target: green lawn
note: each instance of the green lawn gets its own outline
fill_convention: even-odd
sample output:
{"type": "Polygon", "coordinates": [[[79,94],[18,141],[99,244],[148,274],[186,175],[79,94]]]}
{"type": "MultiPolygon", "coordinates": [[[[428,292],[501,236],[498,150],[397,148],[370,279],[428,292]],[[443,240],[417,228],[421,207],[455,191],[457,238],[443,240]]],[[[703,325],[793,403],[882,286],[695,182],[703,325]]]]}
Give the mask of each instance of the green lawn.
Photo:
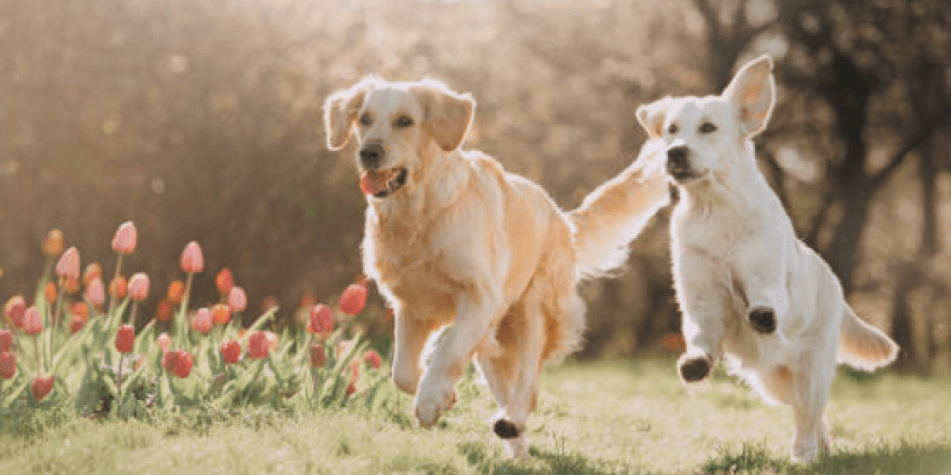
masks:
{"type": "Polygon", "coordinates": [[[889,374],[857,376],[841,371],[834,386],[827,414],[835,438],[833,455],[812,466],[795,465],[787,453],[794,428],[789,408],[764,405],[746,388],[719,372],[711,382],[685,388],[676,378],[673,359],[659,358],[627,362],[569,363],[547,369],[537,409],[529,424],[533,458],[516,461],[501,460],[501,444],[491,433],[487,421],[495,410],[488,390],[470,378],[459,385],[461,399],[436,430],[421,430],[414,425],[409,396],[391,394],[385,409],[278,413],[266,408],[248,408],[239,413],[219,414],[209,409],[145,422],[79,419],[66,409],[0,417],[0,474],[61,474],[97,473],[173,474],[316,473],[339,474],[396,473],[483,473],[516,474],[579,473],[860,473],[951,473],[951,379],[889,374]]]}

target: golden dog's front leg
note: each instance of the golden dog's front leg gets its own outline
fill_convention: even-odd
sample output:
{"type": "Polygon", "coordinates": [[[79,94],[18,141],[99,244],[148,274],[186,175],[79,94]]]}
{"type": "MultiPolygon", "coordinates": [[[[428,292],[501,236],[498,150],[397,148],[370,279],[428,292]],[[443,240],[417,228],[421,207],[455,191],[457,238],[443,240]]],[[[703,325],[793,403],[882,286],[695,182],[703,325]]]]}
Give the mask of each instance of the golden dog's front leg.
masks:
{"type": "Polygon", "coordinates": [[[436,423],[441,415],[454,404],[456,397],[453,385],[463,373],[476,348],[483,340],[496,317],[503,311],[501,303],[500,292],[487,294],[472,292],[474,294],[459,296],[456,320],[441,336],[432,355],[430,364],[424,373],[414,401],[414,413],[421,426],[430,427],[436,423]]]}
{"type": "Polygon", "coordinates": [[[415,394],[422,374],[421,361],[421,355],[427,341],[435,328],[434,322],[420,318],[403,309],[398,309],[395,315],[395,347],[392,374],[394,384],[401,390],[411,395],[415,394]]]}

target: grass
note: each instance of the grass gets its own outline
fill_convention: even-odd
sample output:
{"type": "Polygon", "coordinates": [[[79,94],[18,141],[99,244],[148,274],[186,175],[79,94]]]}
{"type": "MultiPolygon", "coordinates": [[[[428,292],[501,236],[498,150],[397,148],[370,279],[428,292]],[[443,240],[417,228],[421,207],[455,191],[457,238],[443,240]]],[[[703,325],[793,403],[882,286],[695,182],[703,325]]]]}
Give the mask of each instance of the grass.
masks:
{"type": "Polygon", "coordinates": [[[337,411],[290,410],[283,412],[251,407],[226,414],[209,408],[143,421],[96,420],[76,417],[69,408],[0,415],[0,474],[134,473],[139,474],[198,473],[204,474],[285,473],[367,474],[372,473],[464,474],[469,473],[520,474],[710,473],[951,474],[951,379],[885,373],[869,377],[840,371],[826,413],[835,438],[833,454],[811,467],[792,463],[787,455],[793,431],[791,411],[787,407],[763,405],[748,389],[721,373],[699,387],[685,387],[676,379],[673,359],[654,358],[621,362],[571,363],[546,369],[537,408],[529,424],[533,458],[516,461],[502,460],[501,443],[492,436],[487,421],[495,410],[489,392],[471,377],[459,384],[460,400],[435,430],[420,430],[411,417],[411,398],[392,392],[384,409],[337,411]]]}

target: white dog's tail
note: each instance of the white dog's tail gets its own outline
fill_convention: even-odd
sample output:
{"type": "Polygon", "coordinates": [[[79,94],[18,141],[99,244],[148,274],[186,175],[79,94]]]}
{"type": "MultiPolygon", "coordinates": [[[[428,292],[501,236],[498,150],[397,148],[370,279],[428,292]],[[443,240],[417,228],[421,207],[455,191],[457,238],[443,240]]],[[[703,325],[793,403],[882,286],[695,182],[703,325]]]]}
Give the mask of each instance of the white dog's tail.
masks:
{"type": "Polygon", "coordinates": [[[600,186],[586,197],[581,206],[568,214],[574,229],[574,242],[576,254],[576,269],[581,277],[590,277],[603,275],[624,263],[628,254],[627,246],[641,231],[654,214],[669,203],[669,191],[663,167],[664,142],[655,139],[649,141],[643,146],[637,159],[626,169],[618,175],[600,186]]]}
{"type": "Polygon", "coordinates": [[[849,305],[845,303],[840,329],[838,362],[845,363],[855,369],[866,371],[872,371],[893,362],[898,354],[899,346],[882,331],[861,320],[849,305]]]}

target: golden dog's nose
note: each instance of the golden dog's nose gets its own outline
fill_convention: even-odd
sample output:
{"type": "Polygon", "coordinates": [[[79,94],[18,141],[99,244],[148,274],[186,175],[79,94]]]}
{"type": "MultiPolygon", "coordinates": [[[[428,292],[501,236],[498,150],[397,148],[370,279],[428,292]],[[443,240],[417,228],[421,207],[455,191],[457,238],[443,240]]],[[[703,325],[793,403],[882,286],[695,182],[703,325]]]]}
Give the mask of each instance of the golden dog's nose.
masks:
{"type": "Polygon", "coordinates": [[[366,143],[359,152],[361,164],[365,169],[375,169],[379,167],[384,157],[385,152],[381,144],[377,143],[366,143]]]}

